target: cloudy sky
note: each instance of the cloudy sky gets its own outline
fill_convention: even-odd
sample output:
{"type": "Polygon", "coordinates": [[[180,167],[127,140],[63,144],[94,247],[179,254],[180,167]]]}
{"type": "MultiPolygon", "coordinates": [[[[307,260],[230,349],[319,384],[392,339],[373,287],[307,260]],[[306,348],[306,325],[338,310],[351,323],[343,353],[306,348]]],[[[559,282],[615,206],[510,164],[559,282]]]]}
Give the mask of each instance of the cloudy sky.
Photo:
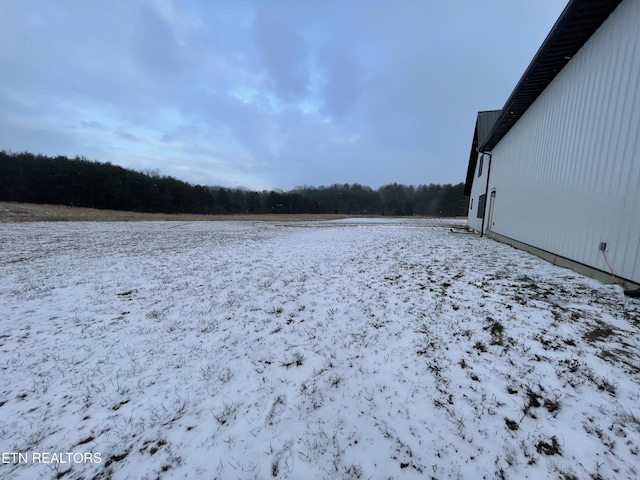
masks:
{"type": "Polygon", "coordinates": [[[464,181],[477,110],[501,108],[567,2],[562,0],[112,0],[105,2],[81,0],[1,0],[0,5],[0,149],[69,156],[79,155],[139,170],[151,169],[196,184],[234,187],[291,189],[296,186],[358,183],[375,188],[393,182],[408,184],[457,183],[464,181]]]}

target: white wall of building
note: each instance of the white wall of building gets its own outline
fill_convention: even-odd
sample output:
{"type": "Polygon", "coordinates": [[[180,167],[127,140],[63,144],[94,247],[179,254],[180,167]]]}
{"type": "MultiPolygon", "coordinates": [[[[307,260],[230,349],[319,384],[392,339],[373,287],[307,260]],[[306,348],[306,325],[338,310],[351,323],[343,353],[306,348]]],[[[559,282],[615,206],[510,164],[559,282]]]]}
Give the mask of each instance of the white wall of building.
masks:
{"type": "MultiPolygon", "coordinates": [[[[598,246],[600,242],[607,242],[607,255],[617,275],[640,283],[640,0],[624,0],[498,144],[493,148],[490,187],[496,191],[492,230],[500,234],[601,270],[608,270],[598,246]]],[[[475,174],[472,197],[477,203],[478,189],[485,190],[485,182],[475,174]]]]}
{"type": "Polygon", "coordinates": [[[485,193],[487,179],[489,156],[484,154],[484,159],[482,160],[482,154],[479,154],[476,164],[476,168],[472,185],[468,210],[468,226],[479,232],[482,227],[482,218],[477,218],[477,216],[479,205],[479,196],[485,193]],[[479,172],[482,165],[481,175],[479,177],[479,172]]]}

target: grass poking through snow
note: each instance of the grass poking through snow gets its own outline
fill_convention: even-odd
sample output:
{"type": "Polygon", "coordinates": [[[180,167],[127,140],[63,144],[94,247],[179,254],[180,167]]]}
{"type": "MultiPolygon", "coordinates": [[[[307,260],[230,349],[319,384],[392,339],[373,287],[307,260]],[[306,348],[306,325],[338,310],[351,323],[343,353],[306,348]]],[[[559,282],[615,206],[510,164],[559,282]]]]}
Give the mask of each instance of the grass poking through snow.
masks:
{"type": "Polygon", "coordinates": [[[100,462],[0,463],[0,478],[49,478],[315,478],[320,479],[429,478],[637,478],[640,452],[640,350],[638,344],[639,302],[624,299],[618,287],[606,286],[485,238],[451,233],[452,220],[350,220],[326,222],[278,223],[186,222],[0,224],[0,369],[0,451],[30,454],[41,452],[99,453],[100,462]]]}

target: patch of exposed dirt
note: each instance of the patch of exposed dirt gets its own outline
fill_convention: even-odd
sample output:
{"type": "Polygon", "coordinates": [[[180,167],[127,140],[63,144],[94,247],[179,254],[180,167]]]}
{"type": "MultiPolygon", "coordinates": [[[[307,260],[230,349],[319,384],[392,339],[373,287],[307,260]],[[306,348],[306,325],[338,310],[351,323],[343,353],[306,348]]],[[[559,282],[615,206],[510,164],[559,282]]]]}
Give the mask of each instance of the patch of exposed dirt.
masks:
{"type": "Polygon", "coordinates": [[[132,212],[109,210],[105,210],[57,205],[21,203],[11,202],[0,202],[0,223],[51,221],[275,221],[279,222],[294,221],[333,220],[351,217],[349,215],[329,214],[245,214],[223,215],[173,214],[132,212]]]}

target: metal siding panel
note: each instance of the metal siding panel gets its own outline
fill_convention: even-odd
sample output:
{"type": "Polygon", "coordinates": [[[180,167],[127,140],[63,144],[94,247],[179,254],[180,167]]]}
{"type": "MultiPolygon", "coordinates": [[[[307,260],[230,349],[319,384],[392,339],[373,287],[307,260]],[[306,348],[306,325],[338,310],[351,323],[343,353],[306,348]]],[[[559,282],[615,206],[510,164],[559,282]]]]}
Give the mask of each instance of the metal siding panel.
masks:
{"type": "Polygon", "coordinates": [[[627,95],[616,95],[611,98],[611,110],[619,113],[610,117],[611,126],[607,133],[609,156],[620,160],[616,162],[603,161],[603,185],[605,189],[602,195],[612,199],[610,211],[602,213],[607,220],[607,231],[602,232],[603,236],[618,232],[612,245],[611,253],[616,259],[616,269],[623,277],[638,271],[637,259],[640,237],[640,207],[640,174],[637,159],[633,159],[638,152],[637,138],[640,121],[637,114],[640,108],[638,91],[640,87],[638,80],[640,73],[640,61],[638,45],[640,41],[636,26],[636,40],[621,44],[611,56],[611,70],[617,72],[612,91],[625,92],[627,95]],[[627,217],[626,222],[620,222],[618,226],[613,220],[618,217],[617,212],[627,217]],[[624,194],[635,191],[636,195],[624,194]],[[625,184],[627,188],[619,188],[625,184]],[[628,181],[635,178],[634,182],[628,181]],[[622,178],[621,172],[625,172],[622,178]]]}
{"type": "MultiPolygon", "coordinates": [[[[623,214],[627,216],[627,222],[622,225],[623,233],[619,247],[627,267],[620,272],[623,277],[630,274],[627,272],[640,272],[640,223],[638,219],[640,212],[640,162],[638,157],[640,153],[640,138],[638,134],[640,122],[640,82],[636,81],[632,88],[634,89],[627,107],[629,111],[628,132],[625,142],[621,142],[622,146],[622,151],[621,155],[625,162],[621,164],[620,174],[621,178],[621,187],[618,192],[618,200],[623,214]],[[636,191],[636,195],[626,195],[625,192],[632,192],[636,191]]],[[[634,45],[634,56],[639,59],[636,65],[636,69],[629,78],[640,78],[640,42],[634,45]]]]}
{"type": "Polygon", "coordinates": [[[495,232],[602,270],[607,270],[598,247],[600,241],[607,241],[609,258],[617,274],[640,283],[640,163],[639,159],[640,97],[640,1],[626,0],[618,8],[561,72],[493,150],[491,187],[497,190],[494,212],[495,232]]]}

